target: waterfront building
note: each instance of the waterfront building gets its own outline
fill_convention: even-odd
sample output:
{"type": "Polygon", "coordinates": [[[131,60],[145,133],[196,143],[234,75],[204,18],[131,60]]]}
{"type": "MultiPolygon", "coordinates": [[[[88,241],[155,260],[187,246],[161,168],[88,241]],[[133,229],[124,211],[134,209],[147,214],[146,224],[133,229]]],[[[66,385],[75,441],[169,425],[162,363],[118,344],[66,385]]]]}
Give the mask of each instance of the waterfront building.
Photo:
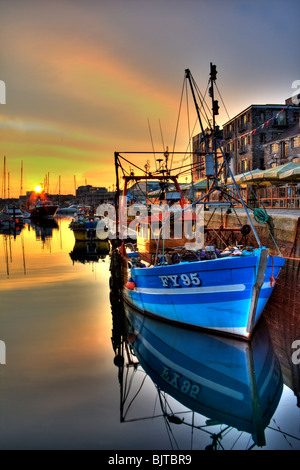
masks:
{"type": "Polygon", "coordinates": [[[300,106],[293,104],[292,99],[287,99],[285,105],[277,104],[251,105],[223,125],[223,145],[224,151],[228,153],[232,166],[233,173],[237,175],[249,171],[257,169],[263,170],[266,168],[265,155],[265,144],[269,143],[279,138],[282,133],[294,126],[299,122],[300,112],[300,106]]]}
{"type": "Polygon", "coordinates": [[[300,170],[300,118],[294,125],[288,128],[278,137],[270,141],[264,145],[264,158],[266,170],[284,165],[287,169],[291,166],[287,164],[292,163],[299,164],[299,170],[295,167],[290,170],[289,181],[284,181],[280,184],[260,187],[258,190],[259,199],[263,202],[265,206],[275,208],[300,208],[300,186],[299,179],[294,176],[300,170]]]}
{"type": "Polygon", "coordinates": [[[108,190],[104,187],[95,187],[91,185],[86,185],[80,186],[76,189],[76,198],[79,203],[95,206],[99,204],[112,202],[114,198],[114,193],[108,190]]]}
{"type": "Polygon", "coordinates": [[[264,145],[264,155],[265,169],[270,168],[278,166],[287,163],[291,162],[295,162],[300,163],[300,120],[298,119],[296,123],[292,126],[288,127],[281,135],[275,138],[264,145]]]}
{"type": "MultiPolygon", "coordinates": [[[[220,145],[230,165],[231,170],[238,181],[240,176],[253,171],[264,170],[291,162],[300,163],[300,132],[299,128],[300,112],[300,106],[295,104],[290,97],[284,104],[251,105],[224,124],[222,131],[219,131],[220,139],[220,145]]],[[[300,186],[298,180],[292,176],[289,181],[269,182],[258,180],[243,183],[240,188],[243,196],[249,205],[259,206],[262,202],[266,207],[300,208],[300,186]]],[[[193,137],[193,181],[195,188],[202,191],[207,188],[203,184],[206,175],[205,166],[205,158],[206,152],[203,135],[201,133],[193,137]]],[[[219,182],[226,184],[228,179],[228,173],[225,169],[219,176],[219,182]]],[[[212,139],[211,132],[208,128],[205,133],[210,147],[212,139]]],[[[220,150],[217,155],[220,163],[222,156],[220,150]]]]}

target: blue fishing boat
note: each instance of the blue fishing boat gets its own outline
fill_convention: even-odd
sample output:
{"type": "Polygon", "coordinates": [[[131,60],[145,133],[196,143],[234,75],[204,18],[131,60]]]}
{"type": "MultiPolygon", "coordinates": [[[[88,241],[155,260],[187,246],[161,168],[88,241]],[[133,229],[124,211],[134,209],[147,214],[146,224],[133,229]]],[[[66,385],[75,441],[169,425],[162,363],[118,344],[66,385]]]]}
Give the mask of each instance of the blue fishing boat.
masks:
{"type": "MultiPolygon", "coordinates": [[[[241,432],[249,433],[257,446],[266,446],[265,431],[276,409],[283,391],[283,380],[278,359],[274,353],[271,340],[265,324],[261,323],[250,341],[242,341],[176,327],[142,315],[125,304],[125,313],[129,324],[126,337],[130,347],[134,353],[134,358],[144,370],[154,383],[159,393],[170,396],[193,413],[197,413],[206,418],[207,425],[216,426],[220,425],[224,431],[231,427],[241,432]]],[[[195,416],[189,418],[187,412],[177,405],[172,407],[168,401],[168,405],[162,411],[170,423],[191,426],[193,422],[201,421],[195,416]],[[183,414],[172,411],[180,409],[183,414]]],[[[222,440],[222,433],[212,433],[213,446],[217,445],[216,438],[222,440]]],[[[126,415],[126,407],[123,402],[121,409],[126,415]]],[[[203,427],[207,434],[208,427],[204,425],[203,427]]],[[[128,400],[132,406],[131,396],[128,400]]],[[[205,442],[202,437],[201,443],[205,442]]]]}
{"type": "MultiPolygon", "coordinates": [[[[154,316],[166,321],[176,323],[186,327],[203,328],[218,333],[233,335],[245,339],[250,338],[272,293],[277,279],[285,260],[282,256],[273,254],[270,249],[262,244],[248,210],[239,190],[221,146],[219,150],[223,158],[223,163],[232,179],[241,204],[249,220],[249,225],[242,227],[241,232],[245,236],[250,230],[254,235],[256,246],[247,246],[225,247],[224,251],[215,246],[200,246],[187,250],[183,249],[186,245],[187,239],[168,239],[164,237],[164,228],[169,217],[161,217],[160,228],[156,237],[156,252],[151,254],[151,244],[145,245],[149,248],[143,253],[138,249],[128,254],[124,245],[120,251],[123,274],[121,294],[127,303],[145,314],[154,316]]],[[[199,199],[189,204],[192,208],[192,222],[196,221],[196,207],[209,204],[209,195],[215,191],[225,191],[219,184],[218,158],[216,154],[218,142],[216,137],[215,156],[207,144],[207,165],[206,172],[209,179],[209,191],[199,199]]],[[[140,176],[134,175],[133,180],[160,178],[164,190],[169,179],[176,184],[176,176],[171,176],[167,164],[168,153],[159,177],[157,173],[140,176]]],[[[137,230],[148,221],[152,218],[144,215],[137,218],[137,230]]],[[[213,88],[216,74],[215,67],[211,63],[211,91],[213,88]]],[[[195,95],[190,71],[186,69],[186,76],[190,83],[194,99],[195,95]]],[[[199,107],[195,98],[196,108],[203,136],[205,136],[201,120],[199,107]]],[[[115,152],[116,173],[118,170],[120,153],[115,152]]],[[[186,208],[182,200],[178,208],[185,214],[186,208]]],[[[119,191],[119,180],[117,172],[117,195],[119,191]]],[[[124,175],[126,195],[126,185],[129,177],[124,175]]],[[[213,98],[213,114],[215,114],[215,102],[213,98]]],[[[214,124],[212,134],[217,135],[214,124]]]]}
{"type": "Polygon", "coordinates": [[[131,263],[139,254],[134,252],[129,255],[129,280],[123,288],[123,294],[125,301],[140,311],[160,318],[167,321],[178,323],[186,326],[203,328],[222,333],[249,339],[265,307],[274,287],[274,283],[284,262],[283,258],[269,255],[266,248],[262,247],[251,251],[244,250],[240,255],[230,255],[226,257],[207,260],[182,262],[172,265],[161,265],[146,267],[138,267],[131,263]]]}

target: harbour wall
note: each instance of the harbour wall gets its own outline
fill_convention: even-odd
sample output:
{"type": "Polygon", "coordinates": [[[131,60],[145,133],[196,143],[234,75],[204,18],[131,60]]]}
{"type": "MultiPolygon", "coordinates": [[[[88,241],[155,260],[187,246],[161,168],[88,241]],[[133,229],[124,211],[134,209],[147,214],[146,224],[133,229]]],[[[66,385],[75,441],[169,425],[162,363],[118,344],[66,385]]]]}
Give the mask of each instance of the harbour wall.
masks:
{"type": "MultiPolygon", "coordinates": [[[[284,213],[268,213],[268,221],[265,223],[260,223],[255,220],[251,211],[250,216],[254,226],[262,245],[268,246],[275,255],[278,247],[283,256],[289,256],[296,244],[300,245],[300,237],[298,228],[300,225],[300,211],[294,211],[290,213],[287,211],[284,213]]],[[[249,221],[245,212],[241,210],[238,210],[229,214],[218,211],[207,211],[204,215],[205,225],[209,228],[222,231],[220,227],[227,230],[241,227],[244,225],[249,225],[249,221]]],[[[252,229],[247,238],[247,243],[257,247],[256,239],[252,229]]],[[[242,237],[237,237],[238,240],[242,237]]]]}

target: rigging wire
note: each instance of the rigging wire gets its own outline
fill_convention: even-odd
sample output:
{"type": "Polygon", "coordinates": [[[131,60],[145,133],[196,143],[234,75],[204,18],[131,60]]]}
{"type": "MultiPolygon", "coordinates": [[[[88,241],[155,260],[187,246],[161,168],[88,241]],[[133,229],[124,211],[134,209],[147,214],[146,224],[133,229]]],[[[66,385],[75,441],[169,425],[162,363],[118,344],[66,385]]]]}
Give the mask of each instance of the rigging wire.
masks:
{"type": "Polygon", "coordinates": [[[157,170],[156,164],[156,160],[154,146],[152,135],[151,128],[149,120],[149,117],[148,120],[148,125],[150,137],[151,142],[152,146],[154,160],[155,162],[155,166],[157,170]]]}
{"type": "Polygon", "coordinates": [[[207,125],[210,130],[212,130],[211,121],[211,120],[208,116],[204,106],[205,105],[207,109],[210,116],[212,116],[212,112],[207,103],[206,104],[205,96],[209,87],[209,81],[206,89],[205,93],[203,96],[193,76],[191,76],[192,83],[196,92],[198,96],[198,100],[200,101],[200,105],[199,110],[203,118],[203,116],[204,116],[203,120],[206,121],[207,125]]]}
{"type": "MultiPolygon", "coordinates": [[[[138,389],[129,403],[127,407],[126,411],[123,416],[124,419],[124,421],[126,417],[129,411],[129,410],[135,399],[138,395],[143,386],[145,381],[147,377],[146,373],[145,376],[143,378],[142,382],[139,387],[138,389]]],[[[132,383],[133,377],[133,375],[130,382],[132,383]]]]}
{"type": "Polygon", "coordinates": [[[162,144],[163,150],[165,150],[165,146],[164,141],[162,130],[160,119],[159,120],[160,134],[161,134],[162,144]]]}
{"type": "Polygon", "coordinates": [[[231,119],[228,112],[224,102],[221,94],[219,90],[216,82],[215,81],[215,85],[221,100],[227,115],[229,121],[231,119]]]}
{"type": "MultiPolygon", "coordinates": [[[[181,94],[179,108],[177,119],[177,121],[175,133],[173,145],[173,153],[175,150],[176,143],[178,130],[179,124],[179,122],[181,111],[182,102],[183,98],[185,84],[186,80],[184,76],[181,94]]],[[[170,166],[170,171],[172,167],[173,157],[174,154],[172,154],[170,166]]]]}
{"type": "Polygon", "coordinates": [[[174,444],[179,451],[180,448],[172,430],[168,417],[169,413],[168,415],[166,408],[167,405],[171,412],[172,413],[170,406],[165,397],[165,394],[157,387],[156,387],[158,392],[159,400],[161,408],[164,418],[164,420],[167,432],[171,447],[174,449],[174,444]],[[165,406],[162,399],[162,394],[164,395],[164,398],[165,406]]]}

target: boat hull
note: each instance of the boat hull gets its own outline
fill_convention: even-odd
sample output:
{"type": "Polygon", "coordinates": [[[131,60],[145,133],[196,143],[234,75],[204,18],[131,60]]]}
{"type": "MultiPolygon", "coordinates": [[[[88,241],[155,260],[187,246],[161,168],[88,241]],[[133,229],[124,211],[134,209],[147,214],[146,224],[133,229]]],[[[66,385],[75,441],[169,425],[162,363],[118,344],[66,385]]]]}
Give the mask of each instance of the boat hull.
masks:
{"type": "Polygon", "coordinates": [[[43,206],[35,207],[31,210],[30,214],[32,219],[50,219],[54,217],[57,211],[58,207],[54,205],[46,205],[48,206],[43,206]]]}
{"type": "Polygon", "coordinates": [[[258,296],[255,311],[251,313],[255,286],[260,258],[260,250],[254,250],[256,254],[249,256],[240,256],[204,261],[186,262],[175,265],[159,266],[148,268],[132,268],[130,275],[136,286],[132,289],[123,287],[123,294],[124,300],[143,313],[156,316],[164,320],[191,327],[203,328],[228,335],[238,336],[244,339],[249,339],[265,307],[274,287],[274,283],[284,263],[284,258],[268,256],[263,282],[258,296]],[[251,322],[250,314],[254,317],[251,322]]]}

